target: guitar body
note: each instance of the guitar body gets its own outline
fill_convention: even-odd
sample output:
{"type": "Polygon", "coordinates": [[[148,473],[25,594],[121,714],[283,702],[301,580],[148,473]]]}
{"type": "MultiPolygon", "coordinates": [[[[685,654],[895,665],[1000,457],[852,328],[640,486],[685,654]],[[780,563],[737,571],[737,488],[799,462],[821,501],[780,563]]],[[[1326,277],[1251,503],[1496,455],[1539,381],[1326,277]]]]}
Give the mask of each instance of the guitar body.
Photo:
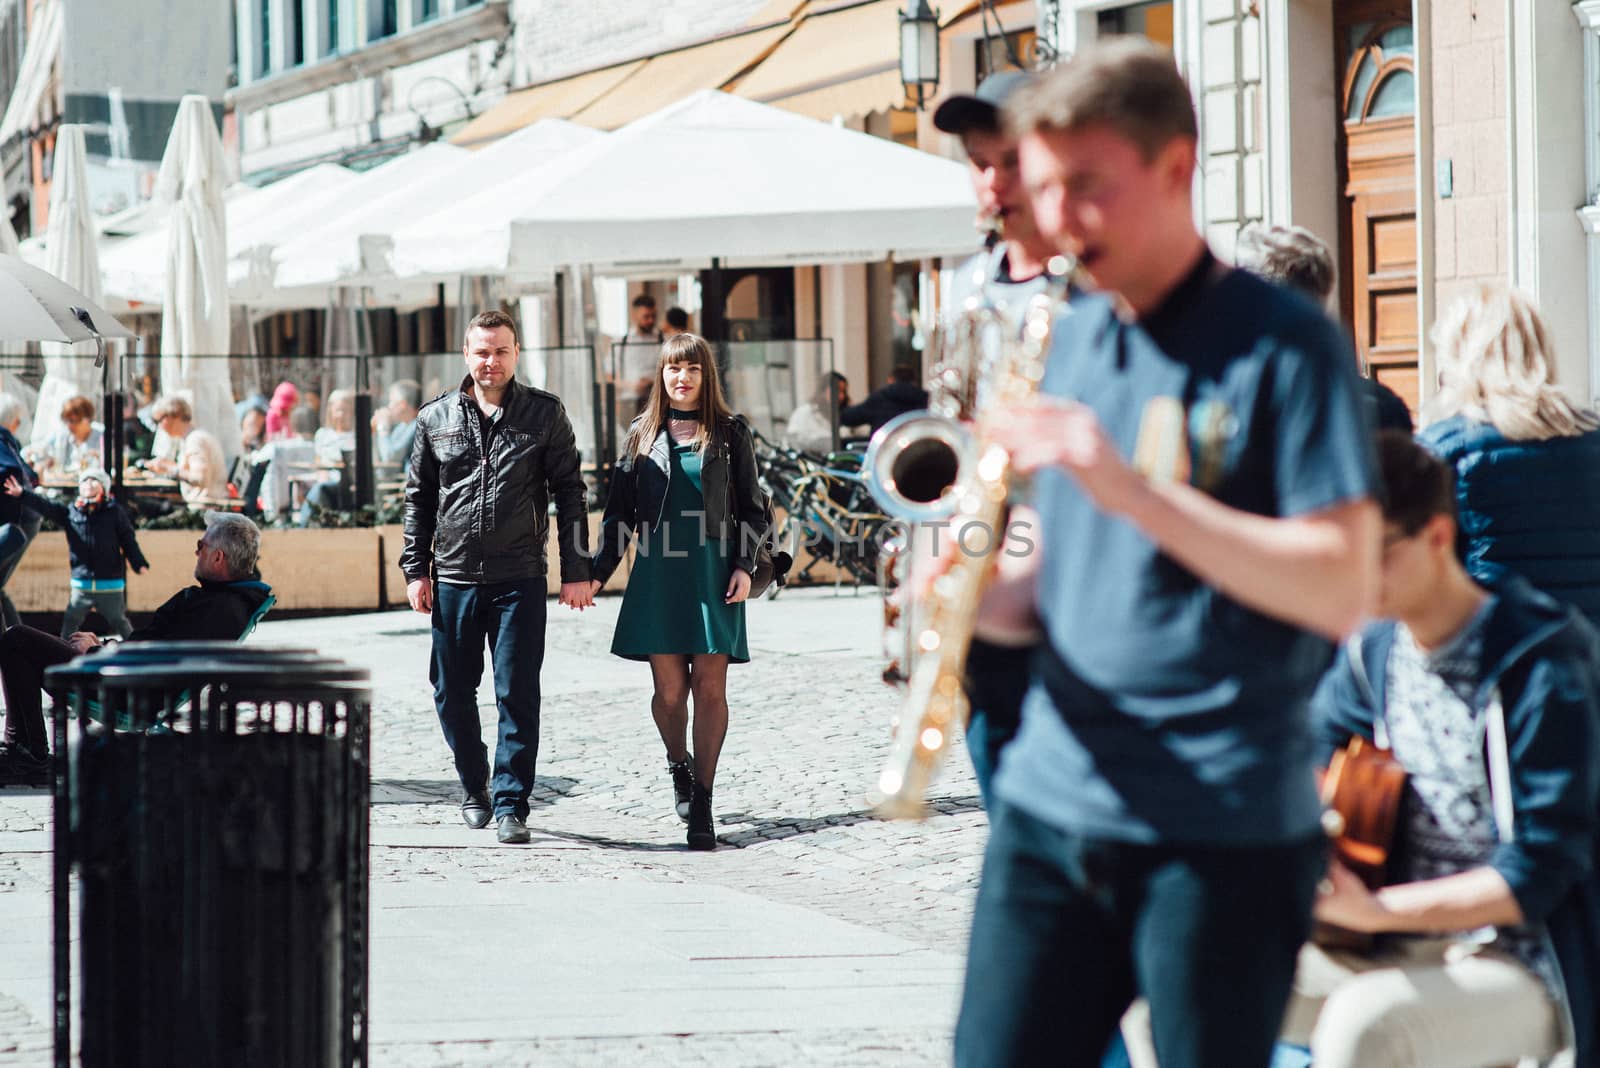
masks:
{"type": "MultiPolygon", "coordinates": [[[[1407,774],[1391,752],[1361,738],[1354,738],[1331,758],[1322,780],[1322,797],[1325,811],[1324,827],[1332,840],[1333,855],[1373,891],[1387,883],[1391,857],[1399,823],[1407,774]]],[[[1329,948],[1363,950],[1371,948],[1372,936],[1317,923],[1312,940],[1329,948]]]]}

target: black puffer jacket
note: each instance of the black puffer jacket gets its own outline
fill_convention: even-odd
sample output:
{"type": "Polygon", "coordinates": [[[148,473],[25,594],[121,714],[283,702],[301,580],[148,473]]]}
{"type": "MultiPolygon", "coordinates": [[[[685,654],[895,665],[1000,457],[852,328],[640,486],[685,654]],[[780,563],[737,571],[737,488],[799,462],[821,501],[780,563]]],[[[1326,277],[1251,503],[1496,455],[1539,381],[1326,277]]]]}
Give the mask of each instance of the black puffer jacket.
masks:
{"type": "Polygon", "coordinates": [[[67,506],[28,489],[21,496],[23,505],[57,523],[66,532],[72,578],[113,580],[125,578],[124,558],[137,572],[149,566],[140,548],[132,522],[123,506],[114,499],[87,511],[75,505],[67,506]]]}
{"type": "MultiPolygon", "coordinates": [[[[701,475],[706,533],[730,545],[734,567],[753,574],[755,552],[769,532],[772,517],[759,483],[751,430],[739,419],[722,419],[706,448],[701,475]]],[[[666,499],[671,466],[669,434],[663,429],[646,457],[634,454],[617,459],[600,533],[600,543],[593,565],[593,578],[605,582],[616,569],[629,542],[642,526],[659,524],[666,499]]]]}
{"type": "Polygon", "coordinates": [[[460,388],[424,406],[418,415],[406,489],[403,550],[398,563],[409,581],[433,575],[442,582],[477,585],[542,577],[546,572],[545,551],[549,500],[556,499],[562,582],[585,581],[589,576],[585,491],[573,429],[557,396],[512,381],[499,413],[487,432],[470,391],[470,379],[464,379],[460,388]]]}

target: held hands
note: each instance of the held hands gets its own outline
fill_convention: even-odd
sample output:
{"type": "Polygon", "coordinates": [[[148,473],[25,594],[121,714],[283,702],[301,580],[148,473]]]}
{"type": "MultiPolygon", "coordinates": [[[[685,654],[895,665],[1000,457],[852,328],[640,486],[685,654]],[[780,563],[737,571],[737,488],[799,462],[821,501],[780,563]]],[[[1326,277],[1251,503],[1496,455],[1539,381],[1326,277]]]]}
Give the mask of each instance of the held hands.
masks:
{"type": "Polygon", "coordinates": [[[1392,915],[1360,879],[1337,859],[1330,859],[1327,874],[1319,887],[1313,910],[1316,919],[1347,930],[1365,933],[1379,933],[1389,929],[1392,915]]]}
{"type": "Polygon", "coordinates": [[[561,604],[579,611],[594,605],[594,593],[598,584],[591,580],[582,580],[573,582],[562,582],[560,589],[559,600],[561,604]]]}
{"type": "Polygon", "coordinates": [[[751,587],[751,575],[742,569],[736,568],[733,573],[725,595],[725,604],[734,604],[742,602],[748,598],[751,587]]]}
{"type": "Polygon", "coordinates": [[[13,497],[20,497],[24,491],[23,488],[15,476],[8,476],[3,487],[6,495],[13,497]]]}

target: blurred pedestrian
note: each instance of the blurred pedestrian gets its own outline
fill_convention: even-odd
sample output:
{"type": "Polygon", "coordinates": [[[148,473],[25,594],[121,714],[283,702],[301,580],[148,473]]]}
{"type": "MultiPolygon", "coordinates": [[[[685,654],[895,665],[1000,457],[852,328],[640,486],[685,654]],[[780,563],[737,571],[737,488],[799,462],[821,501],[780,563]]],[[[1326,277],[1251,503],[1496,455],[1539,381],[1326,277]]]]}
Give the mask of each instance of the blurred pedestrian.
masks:
{"type": "Polygon", "coordinates": [[[716,848],[712,802],[715,774],[728,725],[727,668],[749,660],[743,602],[750,593],[756,549],[767,534],[767,509],[758,481],[751,433],[728,411],[710,346],[695,334],[672,337],[662,346],[646,409],[633,423],[612,479],[593,571],[595,593],[616,569],[629,542],[639,540],[612,643],[613,655],[650,664],[654,685],[651,710],[666,752],[677,814],[687,822],[687,845],[693,850],[716,848]],[[694,704],[692,754],[689,749],[691,696],[694,704]]]}
{"type": "Polygon", "coordinates": [[[841,426],[867,425],[873,433],[900,414],[928,408],[929,392],[917,384],[917,371],[910,363],[898,363],[892,369],[889,383],[870,393],[862,402],[842,409],[840,415],[841,426]]]}
{"type": "MultiPolygon", "coordinates": [[[[0,630],[20,624],[20,616],[6,588],[23,555],[42,525],[42,515],[23,509],[17,500],[0,494],[0,630]]],[[[11,393],[0,394],[0,481],[14,479],[29,489],[38,484],[38,476],[24,458],[17,431],[27,413],[27,406],[11,393]]]]}
{"type": "Polygon", "coordinates": [[[1489,585],[1506,572],[1516,572],[1540,590],[1577,607],[1592,622],[1600,619],[1600,416],[1571,400],[1556,382],[1557,359],[1548,330],[1528,295],[1497,283],[1477,287],[1449,305],[1433,328],[1434,351],[1439,373],[1439,391],[1425,407],[1425,425],[1418,439],[1454,469],[1459,510],[1460,546],[1469,574],[1489,585]]]}
{"type": "MultiPolygon", "coordinates": [[[[1253,224],[1241,232],[1236,252],[1238,266],[1295,290],[1313,301],[1320,308],[1326,311],[1335,280],[1334,260],[1330,248],[1310,230],[1296,226],[1253,224]]],[[[1411,412],[1401,397],[1369,374],[1362,377],[1358,383],[1369,420],[1375,431],[1398,430],[1410,433],[1414,427],[1411,412]]]]}

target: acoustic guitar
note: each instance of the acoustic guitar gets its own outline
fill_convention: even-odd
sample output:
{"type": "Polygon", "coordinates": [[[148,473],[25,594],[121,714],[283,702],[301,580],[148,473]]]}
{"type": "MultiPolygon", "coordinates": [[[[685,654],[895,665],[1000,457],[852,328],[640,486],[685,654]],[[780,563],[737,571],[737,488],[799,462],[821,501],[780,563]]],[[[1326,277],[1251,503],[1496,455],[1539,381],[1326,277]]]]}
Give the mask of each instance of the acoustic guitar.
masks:
{"type": "MultiPolygon", "coordinates": [[[[1359,737],[1351,739],[1344,749],[1334,753],[1322,778],[1323,828],[1332,841],[1333,855],[1372,891],[1386,884],[1408,774],[1389,751],[1359,737]]],[[[1312,938],[1318,944],[1332,949],[1370,950],[1373,936],[1317,922],[1312,938]]]]}

